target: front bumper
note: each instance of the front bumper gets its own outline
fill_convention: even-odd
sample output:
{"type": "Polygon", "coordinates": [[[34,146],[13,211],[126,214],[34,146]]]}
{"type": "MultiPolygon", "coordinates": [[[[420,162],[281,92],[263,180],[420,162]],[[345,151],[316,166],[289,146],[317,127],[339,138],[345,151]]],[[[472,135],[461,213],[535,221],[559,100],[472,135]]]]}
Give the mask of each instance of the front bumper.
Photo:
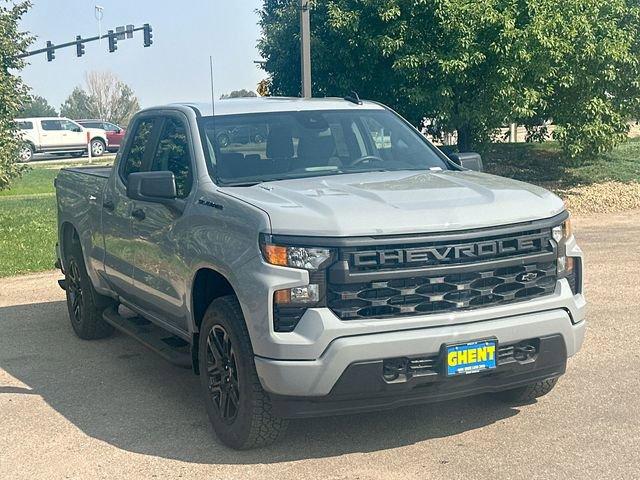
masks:
{"type": "MultiPolygon", "coordinates": [[[[576,353],[581,347],[584,339],[586,323],[582,317],[578,323],[563,307],[550,310],[504,317],[470,323],[348,336],[334,339],[316,360],[278,360],[256,357],[255,365],[263,387],[272,394],[293,397],[325,397],[331,394],[338,381],[351,365],[366,362],[378,362],[388,358],[437,355],[443,344],[469,341],[496,336],[500,345],[514,344],[527,339],[537,339],[557,335],[563,345],[563,355],[565,359],[576,353]]],[[[564,373],[563,367],[543,374],[551,377],[564,373]]]]}
{"type": "MultiPolygon", "coordinates": [[[[561,335],[557,334],[537,339],[531,342],[536,345],[536,352],[530,356],[506,357],[499,358],[497,369],[487,372],[449,378],[442,374],[442,368],[436,367],[436,371],[422,372],[418,375],[403,378],[399,381],[387,381],[385,363],[381,360],[351,364],[340,377],[329,395],[321,397],[300,397],[272,395],[273,410],[276,415],[287,418],[297,418],[347,414],[401,407],[414,404],[448,400],[456,398],[516,388],[540,381],[558,377],[565,372],[567,355],[565,343],[561,335]]],[[[444,366],[444,362],[438,364],[444,366]]]]}

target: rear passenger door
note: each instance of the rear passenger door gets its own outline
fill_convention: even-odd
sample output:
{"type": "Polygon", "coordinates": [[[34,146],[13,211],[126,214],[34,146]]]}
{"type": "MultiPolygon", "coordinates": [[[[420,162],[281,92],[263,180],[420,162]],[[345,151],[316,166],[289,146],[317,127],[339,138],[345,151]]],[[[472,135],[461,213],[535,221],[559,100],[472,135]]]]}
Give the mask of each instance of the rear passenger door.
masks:
{"type": "Polygon", "coordinates": [[[65,139],[63,135],[66,131],[63,129],[62,122],[58,119],[44,119],[40,121],[41,127],[40,142],[42,149],[59,149],[64,148],[64,141],[65,139]]]}
{"type": "MultiPolygon", "coordinates": [[[[186,218],[183,212],[158,203],[135,201],[133,207],[136,217],[133,221],[133,232],[137,246],[135,262],[134,286],[135,304],[164,325],[178,331],[187,331],[186,285],[189,277],[190,271],[185,261],[185,251],[188,247],[188,238],[184,238],[186,218]]],[[[156,140],[152,158],[146,170],[153,171],[169,171],[173,173],[176,183],[178,198],[184,200],[187,210],[195,191],[194,158],[190,133],[186,117],[177,112],[163,115],[159,123],[159,134],[156,140]]]]}
{"type": "Polygon", "coordinates": [[[139,247],[132,230],[132,222],[133,201],[128,198],[126,191],[128,180],[128,176],[132,173],[143,171],[149,165],[153,155],[153,150],[159,120],[156,116],[137,117],[133,126],[132,134],[128,140],[126,147],[103,194],[102,215],[103,236],[105,249],[105,273],[114,291],[131,303],[134,274],[136,252],[139,247]]]}

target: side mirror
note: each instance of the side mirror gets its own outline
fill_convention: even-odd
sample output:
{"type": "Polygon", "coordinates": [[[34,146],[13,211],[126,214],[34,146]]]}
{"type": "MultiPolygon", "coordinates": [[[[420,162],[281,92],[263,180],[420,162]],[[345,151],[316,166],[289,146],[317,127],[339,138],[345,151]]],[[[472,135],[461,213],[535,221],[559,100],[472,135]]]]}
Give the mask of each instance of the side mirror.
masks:
{"type": "Polygon", "coordinates": [[[81,127],[75,127],[73,130],[74,132],[79,133],[83,131],[81,127]]]}
{"type": "Polygon", "coordinates": [[[175,178],[173,173],[169,171],[156,171],[152,172],[143,172],[133,173],[128,176],[127,191],[127,195],[130,199],[154,203],[162,204],[180,213],[184,211],[185,205],[185,201],[177,198],[177,192],[175,178]]]}
{"type": "Polygon", "coordinates": [[[466,169],[481,172],[483,171],[483,164],[482,160],[481,155],[477,153],[470,152],[454,153],[452,152],[447,154],[450,159],[455,163],[466,169]]]}

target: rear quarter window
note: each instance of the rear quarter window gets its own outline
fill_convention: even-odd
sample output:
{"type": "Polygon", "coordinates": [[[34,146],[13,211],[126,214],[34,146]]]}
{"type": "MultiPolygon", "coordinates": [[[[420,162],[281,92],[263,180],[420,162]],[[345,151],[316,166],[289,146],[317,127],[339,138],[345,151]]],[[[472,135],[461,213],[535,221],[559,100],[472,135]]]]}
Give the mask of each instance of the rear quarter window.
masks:
{"type": "Polygon", "coordinates": [[[31,130],[35,127],[33,127],[33,122],[27,121],[17,121],[16,124],[17,128],[21,130],[31,130]]]}

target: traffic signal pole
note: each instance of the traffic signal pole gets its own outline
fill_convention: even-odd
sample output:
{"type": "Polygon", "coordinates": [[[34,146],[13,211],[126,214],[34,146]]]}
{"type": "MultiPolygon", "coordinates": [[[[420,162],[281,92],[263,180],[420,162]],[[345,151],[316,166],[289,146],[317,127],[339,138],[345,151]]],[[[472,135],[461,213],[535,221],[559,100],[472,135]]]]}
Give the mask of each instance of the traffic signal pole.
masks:
{"type": "Polygon", "coordinates": [[[312,98],[311,70],[310,31],[310,11],[309,0],[299,0],[300,18],[300,30],[301,52],[302,93],[303,98],[312,98]]]}
{"type": "Polygon", "coordinates": [[[149,47],[153,42],[152,28],[148,23],[140,27],[135,27],[132,25],[117,27],[116,31],[109,30],[108,34],[85,38],[81,38],[81,36],[76,36],[76,40],[56,45],[49,41],[46,42],[46,47],[21,54],[17,58],[24,58],[40,54],[45,53],[49,62],[55,59],[55,51],[64,48],[75,47],[77,56],[80,57],[84,55],[85,51],[85,44],[103,39],[109,39],[109,51],[114,53],[117,49],[117,42],[126,38],[132,38],[135,31],[144,31],[144,47],[149,47]]]}

